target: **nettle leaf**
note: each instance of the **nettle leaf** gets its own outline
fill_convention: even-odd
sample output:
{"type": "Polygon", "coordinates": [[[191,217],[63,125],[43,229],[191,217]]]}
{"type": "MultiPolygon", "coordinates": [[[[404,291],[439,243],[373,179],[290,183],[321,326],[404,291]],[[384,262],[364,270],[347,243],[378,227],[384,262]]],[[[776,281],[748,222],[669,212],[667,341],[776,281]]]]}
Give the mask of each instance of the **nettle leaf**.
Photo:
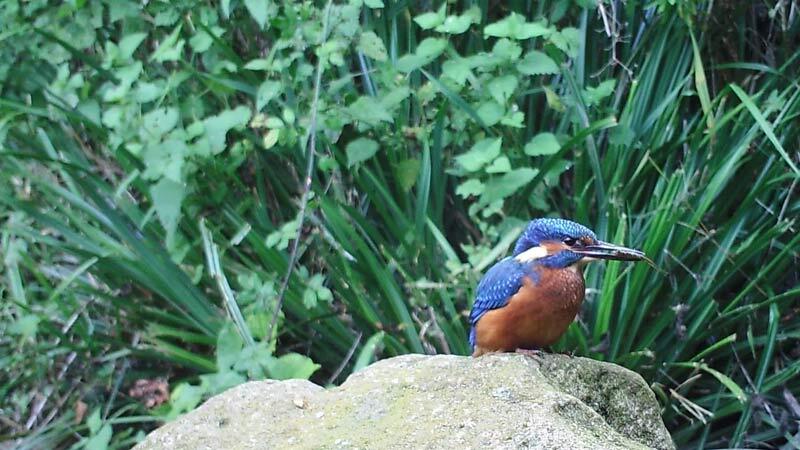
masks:
{"type": "Polygon", "coordinates": [[[383,105],[377,101],[374,97],[366,96],[362,96],[346,108],[349,114],[356,120],[364,122],[370,125],[375,126],[382,122],[392,122],[392,117],[383,105]]]}
{"type": "Polygon", "coordinates": [[[510,161],[506,156],[502,155],[493,161],[491,165],[486,168],[486,172],[491,174],[494,173],[505,173],[510,171],[511,169],[510,161]]]}
{"type": "Polygon", "coordinates": [[[273,2],[266,0],[244,0],[245,5],[252,18],[254,19],[262,30],[271,14],[270,10],[278,7],[271,6],[273,2]]]}
{"type": "Polygon", "coordinates": [[[616,79],[610,79],[602,82],[596,87],[587,87],[584,92],[584,97],[587,105],[592,106],[598,104],[605,98],[611,95],[614,91],[616,84],[616,79]]]}
{"type": "Polygon", "coordinates": [[[544,36],[548,34],[552,31],[544,20],[530,23],[525,21],[524,16],[512,12],[509,16],[497,22],[487,25],[484,29],[484,36],[501,37],[519,40],[523,40],[539,36],[544,36]]]}
{"type": "Polygon", "coordinates": [[[462,87],[466,81],[472,74],[471,69],[471,65],[467,59],[463,58],[459,58],[455,59],[449,59],[442,64],[442,72],[444,76],[452,80],[462,87]]]}
{"type": "Polygon", "coordinates": [[[396,64],[397,69],[403,72],[408,73],[424,66],[432,61],[442,53],[448,45],[448,41],[444,39],[434,38],[425,38],[418,46],[414,54],[409,54],[399,58],[396,64]]]}
{"type": "Polygon", "coordinates": [[[518,60],[522,52],[522,49],[520,45],[508,39],[501,39],[497,41],[492,50],[493,55],[506,61],[514,61],[518,60]]]}
{"type": "Polygon", "coordinates": [[[163,40],[159,46],[151,56],[149,60],[153,61],[154,60],[158,62],[173,61],[180,59],[185,42],[185,40],[179,38],[182,25],[178,25],[169,36],[163,40]]]}
{"type": "Polygon", "coordinates": [[[195,53],[201,53],[208,50],[214,42],[214,36],[218,37],[223,35],[225,30],[218,26],[214,26],[209,29],[213,35],[207,32],[206,28],[198,28],[195,34],[190,38],[189,43],[195,53]]]}
{"type": "Polygon", "coordinates": [[[253,59],[244,65],[244,68],[250,70],[258,70],[262,71],[271,69],[272,65],[267,59],[253,59]]]}
{"type": "Polygon", "coordinates": [[[479,170],[486,164],[495,159],[500,154],[502,143],[502,137],[496,138],[487,138],[480,141],[473,145],[469,151],[456,157],[455,160],[466,170],[470,172],[474,172],[479,170]]]}
{"type": "Polygon", "coordinates": [[[511,112],[501,119],[500,124],[515,128],[525,128],[524,119],[524,115],[520,110],[511,112]]]}
{"type": "Polygon", "coordinates": [[[261,111],[263,107],[267,105],[270,101],[278,95],[281,91],[282,84],[280,82],[272,80],[265,80],[259,87],[256,94],[256,111],[261,111]]]}
{"type": "Polygon", "coordinates": [[[406,86],[400,86],[394,89],[393,89],[381,97],[379,101],[380,105],[390,111],[394,109],[398,106],[411,94],[411,90],[406,86]]]}
{"type": "Polygon", "coordinates": [[[142,129],[145,139],[149,139],[158,140],[174,128],[178,124],[179,118],[179,111],[175,108],[157,108],[144,115],[142,129]]]}
{"type": "Polygon", "coordinates": [[[135,51],[147,36],[147,33],[134,33],[127,35],[120,40],[118,45],[119,53],[119,60],[129,60],[133,55],[135,51]]]}
{"type": "Polygon", "coordinates": [[[156,213],[162,225],[167,233],[167,241],[171,241],[179,220],[182,201],[185,193],[185,188],[182,183],[178,183],[168,178],[163,178],[157,183],[151,187],[150,191],[156,213]]]}
{"type": "Polygon", "coordinates": [[[505,111],[504,107],[500,104],[493,100],[489,100],[480,105],[476,110],[477,114],[486,126],[491,126],[496,124],[503,118],[505,111]]]}
{"type": "Polygon", "coordinates": [[[445,21],[446,7],[446,2],[443,2],[440,8],[435,12],[431,12],[423,13],[413,18],[414,22],[418,24],[421,28],[426,30],[431,29],[440,25],[445,21]]]}
{"type": "Polygon", "coordinates": [[[524,149],[525,154],[532,156],[551,155],[556,153],[560,150],[561,146],[554,134],[549,132],[543,132],[533,137],[526,145],[524,149]]]}
{"type": "Polygon", "coordinates": [[[415,185],[421,165],[420,159],[407,159],[397,164],[396,169],[396,176],[399,184],[404,192],[409,192],[411,188],[415,185]]]}
{"type": "Polygon", "coordinates": [[[478,196],[482,194],[484,190],[485,186],[480,180],[476,179],[470,179],[459,185],[456,189],[456,194],[464,198],[471,196],[478,196]]]}
{"type": "Polygon", "coordinates": [[[488,89],[493,98],[499,103],[505,103],[510,97],[512,93],[516,90],[518,83],[517,77],[513,75],[504,75],[491,80],[488,85],[488,89]]]}
{"type": "Polygon", "coordinates": [[[104,424],[96,434],[94,434],[84,442],[83,447],[86,450],[105,450],[109,448],[109,444],[111,440],[113,432],[111,424],[104,424]]]}
{"type": "Polygon", "coordinates": [[[223,372],[232,370],[233,366],[237,361],[244,346],[244,341],[231,323],[226,323],[220,330],[217,336],[216,351],[217,372],[223,372]]]}
{"type": "Polygon", "coordinates": [[[297,379],[307,379],[322,366],[315,363],[309,357],[295,353],[289,353],[278,358],[274,358],[269,362],[268,367],[270,378],[278,380],[297,379]]]}
{"type": "Polygon", "coordinates": [[[369,57],[377,61],[386,61],[388,58],[388,53],[382,40],[372,31],[363,32],[360,37],[357,49],[369,57]]]}
{"type": "Polygon", "coordinates": [[[560,70],[558,65],[547,55],[543,52],[532,50],[526,54],[523,60],[518,63],[517,66],[518,71],[524,74],[529,75],[558,74],[560,70]]]}
{"type": "Polygon", "coordinates": [[[244,106],[240,106],[232,110],[224,111],[217,115],[206,118],[203,122],[204,136],[195,148],[195,152],[202,156],[207,156],[220,153],[225,149],[225,141],[227,132],[232,129],[245,126],[249,122],[251,114],[250,109],[244,106]]]}
{"type": "Polygon", "coordinates": [[[468,30],[471,24],[480,22],[481,16],[480,8],[474,6],[461,15],[453,15],[447,16],[442,24],[436,26],[435,31],[443,33],[454,34],[461,34],[468,30]]]}
{"type": "Polygon", "coordinates": [[[578,29],[572,27],[568,27],[556,32],[555,32],[548,37],[549,41],[571,58],[573,58],[577,56],[580,45],[580,34],[578,29]]]}
{"type": "Polygon", "coordinates": [[[379,147],[378,143],[372,139],[361,137],[349,142],[346,148],[347,159],[349,167],[367,160],[376,154],[379,147]]]}
{"type": "Polygon", "coordinates": [[[519,168],[511,171],[498,178],[494,178],[488,182],[480,200],[481,205],[491,204],[496,201],[501,200],[515,193],[520,188],[530,182],[538,173],[538,169],[526,168],[519,168]]]}

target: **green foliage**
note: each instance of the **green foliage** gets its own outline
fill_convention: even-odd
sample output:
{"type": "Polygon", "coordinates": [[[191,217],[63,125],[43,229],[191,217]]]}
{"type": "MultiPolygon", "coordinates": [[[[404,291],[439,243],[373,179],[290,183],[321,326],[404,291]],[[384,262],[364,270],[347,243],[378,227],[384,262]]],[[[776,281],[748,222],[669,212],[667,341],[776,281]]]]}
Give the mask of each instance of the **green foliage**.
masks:
{"type": "MultiPolygon", "coordinates": [[[[334,384],[378,358],[411,352],[468,354],[466,318],[480,274],[506,253],[529,218],[556,214],[590,225],[602,238],[643,249],[657,266],[610,263],[588,268],[585,310],[556,348],[623,364],[641,373],[655,388],[677,443],[686,448],[784,444],[798,426],[789,420],[798,389],[800,322],[792,303],[798,296],[796,199],[800,101],[797,79],[796,16],[781,18],[780,37],[764,34],[770,60],[749,52],[748,35],[725,36],[739,53],[720,50],[704,3],[692,1],[627,2],[583,1],[512,2],[490,10],[488,2],[441,2],[425,12],[409,4],[375,0],[334,3],[231,1],[207,4],[186,0],[171,2],[3,2],[0,13],[0,206],[2,259],[0,389],[7,418],[1,429],[21,447],[126,447],[141,437],[141,431],[189,410],[209,396],[252,378],[308,378],[334,384]],[[125,393],[136,380],[169,379],[170,401],[150,410],[125,393]],[[80,400],[92,411],[77,421],[72,407],[80,400]]],[[[761,33],[755,14],[737,16],[761,33]]],[[[712,5],[723,15],[731,5],[712,5]]]]}

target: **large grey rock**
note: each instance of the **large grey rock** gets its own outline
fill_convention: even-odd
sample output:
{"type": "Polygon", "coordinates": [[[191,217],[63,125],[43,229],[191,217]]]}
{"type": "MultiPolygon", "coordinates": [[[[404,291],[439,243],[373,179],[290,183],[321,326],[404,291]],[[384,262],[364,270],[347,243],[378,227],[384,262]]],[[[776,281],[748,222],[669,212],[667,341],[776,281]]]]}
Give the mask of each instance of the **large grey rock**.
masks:
{"type": "Polygon", "coordinates": [[[655,396],[638,374],[612,364],[560,355],[544,355],[535,359],[519,353],[479,357],[406,355],[381,361],[351,376],[339,387],[327,390],[307,381],[258,381],[241,385],[210,399],[197,409],[151,433],[137,448],[143,449],[441,449],[464,448],[611,449],[675,448],[661,419],[655,396]]]}

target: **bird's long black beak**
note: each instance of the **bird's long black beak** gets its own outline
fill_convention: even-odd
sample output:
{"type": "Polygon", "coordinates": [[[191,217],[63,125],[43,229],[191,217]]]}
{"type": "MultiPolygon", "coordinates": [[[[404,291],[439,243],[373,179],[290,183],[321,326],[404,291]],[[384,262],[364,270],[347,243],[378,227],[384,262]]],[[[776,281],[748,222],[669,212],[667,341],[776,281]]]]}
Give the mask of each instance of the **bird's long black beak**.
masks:
{"type": "Polygon", "coordinates": [[[576,246],[569,249],[573,252],[588,257],[600,259],[605,259],[627,261],[637,261],[646,259],[645,254],[641,251],[600,241],[590,245],[576,246]]]}

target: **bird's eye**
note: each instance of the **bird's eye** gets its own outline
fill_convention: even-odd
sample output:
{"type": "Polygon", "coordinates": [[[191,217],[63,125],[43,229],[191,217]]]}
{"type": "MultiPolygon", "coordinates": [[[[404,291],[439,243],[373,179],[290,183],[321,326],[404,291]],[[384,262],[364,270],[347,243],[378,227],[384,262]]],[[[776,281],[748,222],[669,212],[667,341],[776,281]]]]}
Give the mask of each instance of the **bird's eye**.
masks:
{"type": "Polygon", "coordinates": [[[563,243],[567,245],[567,246],[571,246],[575,245],[577,241],[573,238],[572,237],[568,237],[564,239],[563,238],[563,243]]]}

